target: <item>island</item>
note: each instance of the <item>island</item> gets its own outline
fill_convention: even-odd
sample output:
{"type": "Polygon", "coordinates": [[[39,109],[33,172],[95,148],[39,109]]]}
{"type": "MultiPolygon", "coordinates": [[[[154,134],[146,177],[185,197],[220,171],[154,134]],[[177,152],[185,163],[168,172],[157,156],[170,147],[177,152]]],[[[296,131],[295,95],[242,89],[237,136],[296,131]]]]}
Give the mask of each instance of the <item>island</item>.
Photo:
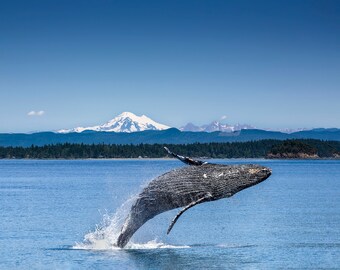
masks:
{"type": "Polygon", "coordinates": [[[182,144],[140,144],[136,145],[128,144],[80,144],[68,143],[38,146],[32,145],[29,147],[0,147],[0,159],[100,159],[123,158],[169,158],[168,153],[164,150],[164,146],[184,156],[188,156],[203,159],[220,158],[218,159],[233,158],[257,158],[280,159],[308,159],[331,158],[340,158],[340,141],[327,141],[308,139],[300,140],[263,140],[242,142],[224,143],[204,143],[182,144]]]}

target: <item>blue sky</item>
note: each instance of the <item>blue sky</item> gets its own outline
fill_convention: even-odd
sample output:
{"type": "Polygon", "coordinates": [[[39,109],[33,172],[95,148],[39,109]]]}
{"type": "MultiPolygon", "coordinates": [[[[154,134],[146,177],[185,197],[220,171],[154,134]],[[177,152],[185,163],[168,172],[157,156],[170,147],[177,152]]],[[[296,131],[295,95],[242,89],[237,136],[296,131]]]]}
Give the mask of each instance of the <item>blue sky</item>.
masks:
{"type": "Polygon", "coordinates": [[[84,1],[43,0],[21,1],[0,1],[0,132],[25,132],[37,130],[52,130],[103,123],[125,110],[146,115],[161,123],[178,127],[189,122],[203,124],[227,115],[225,122],[252,124],[259,128],[340,127],[340,1],[288,1],[213,1],[209,0],[177,1],[116,1],[102,0],[84,1]]]}

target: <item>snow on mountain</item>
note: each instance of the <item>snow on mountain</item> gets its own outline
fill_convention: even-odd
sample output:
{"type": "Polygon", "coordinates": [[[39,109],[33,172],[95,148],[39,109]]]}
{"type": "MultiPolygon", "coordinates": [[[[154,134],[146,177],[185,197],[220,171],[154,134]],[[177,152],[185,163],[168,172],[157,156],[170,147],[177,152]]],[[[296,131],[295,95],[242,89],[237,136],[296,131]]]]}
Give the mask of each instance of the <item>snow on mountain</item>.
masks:
{"type": "MultiPolygon", "coordinates": [[[[158,123],[144,115],[138,116],[130,112],[124,112],[119,115],[111,120],[101,125],[92,126],[88,127],[78,127],[71,129],[66,129],[58,130],[57,133],[68,133],[75,132],[79,133],[85,131],[94,131],[117,132],[123,132],[127,133],[148,130],[163,130],[171,128],[166,125],[158,123]]],[[[241,124],[231,125],[222,123],[218,121],[214,121],[209,124],[198,126],[192,123],[189,123],[184,126],[179,128],[181,131],[202,132],[212,132],[216,131],[223,132],[231,132],[238,131],[244,129],[255,129],[255,127],[250,125],[245,124],[241,124]]],[[[279,131],[285,133],[292,133],[298,131],[303,131],[308,129],[263,129],[269,131],[279,131]]]]}
{"type": "Polygon", "coordinates": [[[79,133],[87,130],[90,131],[94,131],[117,132],[123,132],[127,133],[148,130],[165,130],[171,127],[158,123],[144,115],[138,116],[130,112],[124,112],[119,115],[111,120],[102,125],[93,126],[89,127],[78,127],[71,129],[65,129],[57,131],[59,133],[66,133],[75,132],[79,133]]]}
{"type": "MultiPolygon", "coordinates": [[[[217,131],[222,132],[231,132],[238,131],[244,129],[257,129],[254,126],[246,124],[240,124],[232,125],[224,124],[220,122],[216,121],[214,121],[209,124],[204,125],[200,126],[194,125],[193,123],[189,123],[179,128],[181,131],[202,132],[213,132],[217,131]]],[[[299,128],[293,129],[287,128],[283,129],[265,128],[261,130],[270,131],[276,131],[289,134],[292,133],[302,131],[310,130],[311,129],[303,128],[299,128]]]]}
{"type": "Polygon", "coordinates": [[[232,132],[237,131],[243,129],[252,129],[256,128],[250,125],[242,124],[230,125],[221,123],[217,121],[214,121],[209,124],[204,125],[200,126],[197,126],[191,123],[189,123],[186,125],[180,128],[181,131],[189,131],[196,132],[200,131],[205,132],[212,132],[216,131],[225,132],[232,132]]]}

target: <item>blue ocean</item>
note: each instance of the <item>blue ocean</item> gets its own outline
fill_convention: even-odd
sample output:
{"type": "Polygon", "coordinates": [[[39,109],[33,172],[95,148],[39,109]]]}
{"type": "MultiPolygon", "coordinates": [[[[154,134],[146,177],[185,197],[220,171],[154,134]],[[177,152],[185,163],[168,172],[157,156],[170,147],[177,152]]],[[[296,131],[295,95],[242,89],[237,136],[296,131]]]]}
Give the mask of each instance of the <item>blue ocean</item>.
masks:
{"type": "Polygon", "coordinates": [[[176,160],[0,160],[0,269],[340,269],[340,160],[213,160],[213,162],[226,164],[255,163],[270,167],[274,173],[266,181],[243,191],[230,198],[198,205],[183,214],[168,236],[166,230],[179,209],[164,213],[147,222],[134,236],[126,248],[120,249],[114,246],[121,226],[135,197],[148,182],[161,174],[184,165],[176,160]]]}

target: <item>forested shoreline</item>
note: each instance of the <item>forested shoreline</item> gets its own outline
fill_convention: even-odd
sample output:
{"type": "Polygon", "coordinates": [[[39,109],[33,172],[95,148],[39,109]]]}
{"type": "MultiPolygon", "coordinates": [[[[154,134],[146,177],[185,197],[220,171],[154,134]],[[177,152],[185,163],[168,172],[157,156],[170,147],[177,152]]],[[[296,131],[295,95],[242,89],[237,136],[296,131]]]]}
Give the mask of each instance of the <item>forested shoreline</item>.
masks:
{"type": "Polygon", "coordinates": [[[310,140],[288,140],[284,141],[276,140],[265,140],[245,142],[221,143],[205,143],[183,144],[147,144],[131,145],[99,144],[70,144],[70,143],[41,146],[21,147],[0,147],[0,159],[86,159],[91,158],[95,159],[100,158],[164,158],[168,156],[163,147],[166,146],[174,152],[186,156],[204,158],[340,158],[340,142],[336,141],[330,141],[310,140]]]}

